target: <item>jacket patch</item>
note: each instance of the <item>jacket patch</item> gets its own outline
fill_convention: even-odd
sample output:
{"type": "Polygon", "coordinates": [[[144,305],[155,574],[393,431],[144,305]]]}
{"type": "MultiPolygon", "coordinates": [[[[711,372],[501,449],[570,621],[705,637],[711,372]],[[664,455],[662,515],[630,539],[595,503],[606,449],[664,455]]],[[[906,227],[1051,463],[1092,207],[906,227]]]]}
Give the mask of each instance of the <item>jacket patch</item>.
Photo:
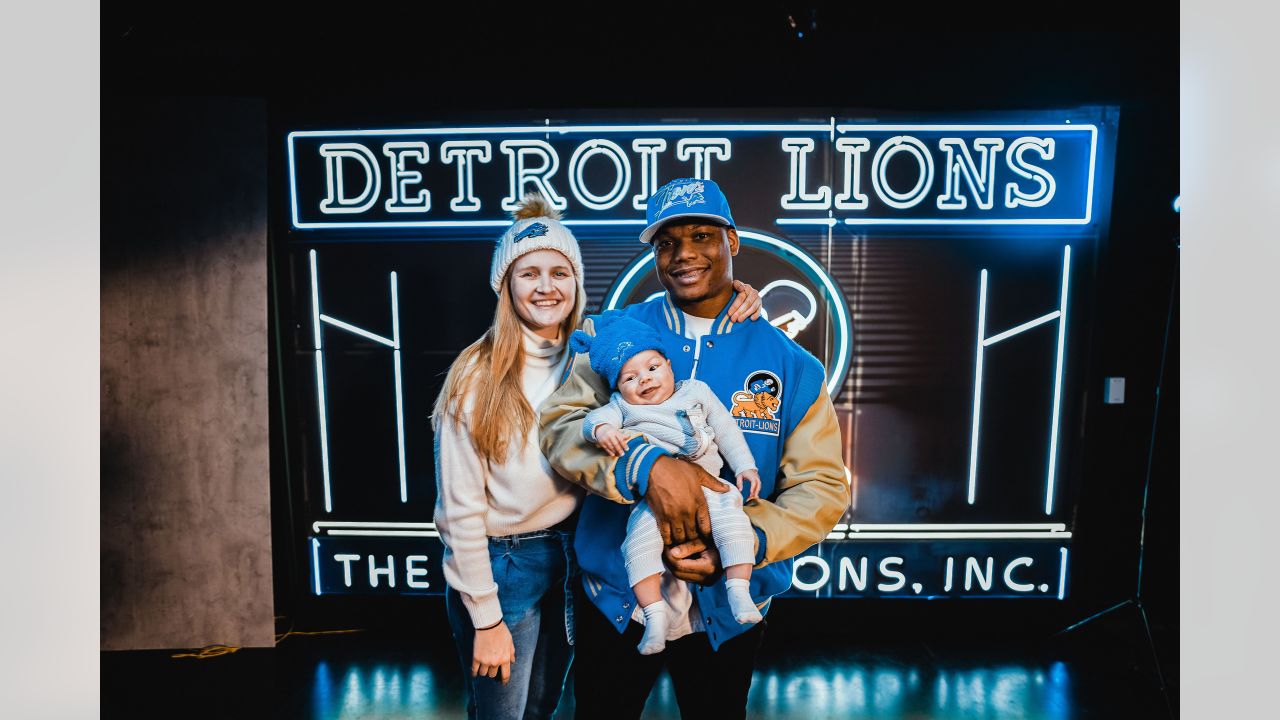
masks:
{"type": "Polygon", "coordinates": [[[782,385],[778,376],[768,370],[758,370],[749,374],[744,383],[744,390],[733,393],[731,412],[742,431],[778,436],[780,432],[780,413],[782,385]]]}

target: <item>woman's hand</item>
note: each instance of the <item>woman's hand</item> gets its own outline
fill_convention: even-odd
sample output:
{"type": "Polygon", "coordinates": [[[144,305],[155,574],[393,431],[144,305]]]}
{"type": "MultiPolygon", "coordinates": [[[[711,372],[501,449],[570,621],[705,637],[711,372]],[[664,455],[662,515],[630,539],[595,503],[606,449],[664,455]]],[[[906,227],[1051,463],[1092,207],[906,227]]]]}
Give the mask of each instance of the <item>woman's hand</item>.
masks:
{"type": "Polygon", "coordinates": [[[737,294],[729,309],[728,316],[735,323],[743,322],[748,319],[758,319],[761,314],[762,303],[760,294],[751,285],[735,279],[733,283],[733,287],[737,294]]]}
{"type": "Polygon", "coordinates": [[[481,630],[476,630],[473,651],[472,676],[476,677],[481,675],[491,678],[500,678],[503,684],[508,683],[511,672],[511,665],[515,660],[513,639],[504,621],[492,628],[481,630]]]}

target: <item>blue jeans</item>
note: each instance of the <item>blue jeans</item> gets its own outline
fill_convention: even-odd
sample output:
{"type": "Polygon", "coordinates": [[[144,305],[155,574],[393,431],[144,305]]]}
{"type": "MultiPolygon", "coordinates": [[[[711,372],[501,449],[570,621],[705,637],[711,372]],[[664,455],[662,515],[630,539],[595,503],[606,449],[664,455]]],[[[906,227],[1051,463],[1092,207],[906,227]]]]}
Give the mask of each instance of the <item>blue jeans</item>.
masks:
{"type": "Polygon", "coordinates": [[[490,562],[505,622],[512,636],[515,654],[509,682],[504,686],[499,678],[471,677],[474,627],[458,592],[450,588],[446,596],[447,611],[468,689],[468,717],[472,720],[549,720],[555,713],[573,656],[573,611],[571,583],[576,581],[577,565],[573,552],[573,533],[549,529],[525,534],[489,539],[490,562]]]}

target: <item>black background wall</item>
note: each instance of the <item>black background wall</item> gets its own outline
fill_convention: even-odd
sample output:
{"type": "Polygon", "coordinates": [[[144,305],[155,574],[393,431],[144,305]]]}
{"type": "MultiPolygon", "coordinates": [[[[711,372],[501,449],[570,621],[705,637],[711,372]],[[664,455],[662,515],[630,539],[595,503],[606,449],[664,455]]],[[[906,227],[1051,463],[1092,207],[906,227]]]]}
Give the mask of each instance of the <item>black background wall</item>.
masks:
{"type": "MultiPolygon", "coordinates": [[[[266,98],[269,108],[323,118],[326,123],[410,120],[457,113],[514,112],[576,108],[623,112],[632,107],[857,107],[926,112],[1046,108],[1115,103],[1121,110],[1110,238],[1099,254],[1099,291],[1091,324],[1094,365],[1084,422],[1085,480],[1075,534],[1073,597],[1050,612],[1023,613],[1019,604],[984,602],[913,603],[889,601],[797,602],[775,610],[788,633],[970,640],[995,634],[1043,637],[1140,594],[1167,679],[1177,681],[1177,315],[1178,219],[1170,204],[1179,193],[1177,33],[1123,28],[1066,32],[979,32],[938,21],[912,33],[854,14],[786,2],[732,8],[634,6],[605,16],[597,9],[500,7],[468,3],[413,17],[316,13],[279,18],[211,11],[193,23],[131,8],[104,12],[104,103],[129,104],[149,95],[233,95],[266,98]],[[1100,397],[1103,376],[1127,377],[1126,404],[1106,407],[1100,397]]],[[[443,632],[438,611],[407,604],[390,609],[351,599],[323,608],[305,605],[288,553],[287,494],[273,476],[277,612],[308,622],[382,623],[424,633],[443,632]]],[[[1072,632],[1099,643],[1147,638],[1132,603],[1072,632]]],[[[104,135],[114,130],[104,114],[104,135]]]]}

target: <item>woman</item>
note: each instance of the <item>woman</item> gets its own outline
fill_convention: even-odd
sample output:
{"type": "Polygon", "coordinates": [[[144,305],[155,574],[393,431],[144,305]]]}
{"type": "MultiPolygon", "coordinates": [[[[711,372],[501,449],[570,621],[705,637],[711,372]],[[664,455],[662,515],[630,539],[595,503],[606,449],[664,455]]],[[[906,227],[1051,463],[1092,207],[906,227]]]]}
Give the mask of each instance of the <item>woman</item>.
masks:
{"type": "MultiPolygon", "coordinates": [[[[432,417],[436,438],[438,497],[434,521],[446,546],[444,573],[448,586],[446,606],[464,671],[469,675],[468,714],[472,719],[549,718],[554,714],[572,657],[571,577],[575,574],[572,533],[583,491],[559,477],[540,454],[537,442],[536,407],[558,386],[572,354],[566,351],[566,340],[581,321],[585,300],[581,254],[576,240],[555,210],[540,195],[530,194],[514,214],[515,222],[497,242],[489,281],[499,300],[489,331],[460,354],[450,368],[432,417]]],[[[750,286],[737,284],[740,295],[734,319],[759,316],[759,297],[750,286]]]]}

